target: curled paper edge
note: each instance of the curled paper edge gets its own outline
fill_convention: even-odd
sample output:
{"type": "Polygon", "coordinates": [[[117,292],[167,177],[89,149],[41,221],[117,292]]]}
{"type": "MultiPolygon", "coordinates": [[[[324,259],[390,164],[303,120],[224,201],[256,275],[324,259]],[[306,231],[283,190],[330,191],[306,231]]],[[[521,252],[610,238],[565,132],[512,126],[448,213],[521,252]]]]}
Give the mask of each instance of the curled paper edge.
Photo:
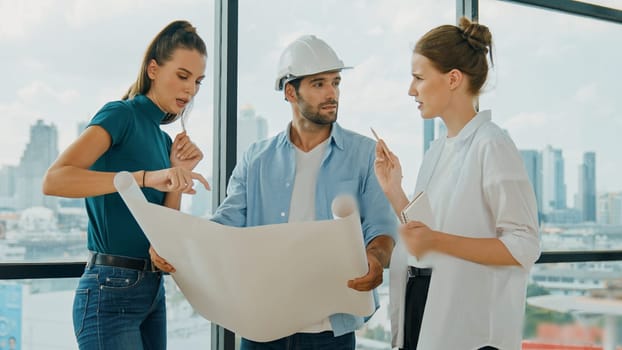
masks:
{"type": "Polygon", "coordinates": [[[332,212],[335,219],[342,219],[347,217],[357,212],[358,208],[357,203],[353,196],[349,195],[338,195],[333,201],[331,207],[332,212]]]}
{"type": "Polygon", "coordinates": [[[120,195],[126,203],[130,201],[134,198],[138,199],[139,198],[146,201],[146,199],[140,188],[131,173],[126,171],[121,171],[116,174],[113,180],[114,185],[120,195]]]}

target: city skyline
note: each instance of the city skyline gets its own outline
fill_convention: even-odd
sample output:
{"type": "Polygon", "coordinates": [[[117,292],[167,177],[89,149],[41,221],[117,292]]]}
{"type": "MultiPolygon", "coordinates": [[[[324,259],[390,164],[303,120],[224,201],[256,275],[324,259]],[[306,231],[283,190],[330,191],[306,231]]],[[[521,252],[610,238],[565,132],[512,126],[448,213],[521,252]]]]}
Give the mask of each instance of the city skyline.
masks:
{"type": "MultiPolygon", "coordinates": [[[[596,222],[597,216],[598,196],[615,196],[618,192],[598,192],[596,177],[596,152],[584,152],[582,164],[578,166],[579,174],[578,191],[569,197],[565,176],[563,150],[547,145],[541,150],[520,150],[526,170],[537,200],[539,216],[550,213],[556,210],[577,209],[581,212],[582,220],[596,222]],[[568,197],[577,198],[577,202],[570,207],[567,202],[568,197]]],[[[58,154],[58,144],[55,124],[46,125],[41,119],[31,126],[30,139],[25,150],[16,166],[0,166],[0,206],[4,206],[16,199],[13,203],[14,209],[24,209],[39,204],[55,210],[59,201],[53,197],[44,196],[40,191],[36,191],[45,171],[58,154]]],[[[267,137],[268,120],[257,114],[252,105],[245,105],[240,110],[238,120],[238,134],[237,155],[239,159],[250,144],[267,137]]],[[[210,204],[199,204],[193,199],[190,208],[187,204],[185,208],[202,217],[211,206],[211,194],[207,193],[197,197],[210,201],[210,204]]],[[[430,142],[432,135],[444,135],[443,124],[436,125],[439,130],[435,132],[435,123],[429,123],[424,129],[423,139],[430,142]]],[[[86,122],[77,122],[76,129],[79,134],[86,127],[86,122]]]]}
{"type": "MultiPolygon", "coordinates": [[[[479,102],[480,109],[493,109],[493,120],[508,132],[531,166],[525,165],[536,190],[542,151],[548,148],[560,150],[563,167],[549,167],[555,189],[555,174],[563,174],[564,200],[567,214],[554,217],[558,221],[578,218],[572,208],[595,194],[597,222],[571,222],[540,226],[543,250],[616,250],[622,245],[622,165],[619,161],[618,131],[622,129],[622,100],[618,96],[617,66],[622,59],[622,47],[614,41],[622,35],[621,25],[495,0],[479,0],[479,20],[493,31],[495,66],[479,102]]],[[[62,152],[105,102],[120,98],[136,76],[145,46],[166,23],[176,19],[186,19],[193,23],[208,45],[208,64],[204,81],[187,124],[189,134],[206,155],[196,170],[208,177],[212,176],[214,61],[214,4],[213,0],[145,1],[26,0],[15,2],[0,0],[0,56],[5,84],[0,85],[0,112],[6,119],[0,136],[0,197],[9,192],[8,176],[18,171],[23,154],[30,154],[31,130],[39,122],[56,127],[58,152],[62,152]]],[[[404,169],[406,193],[412,192],[424,147],[424,125],[413,99],[407,95],[410,73],[410,53],[418,37],[434,26],[456,22],[456,0],[349,1],[321,0],[311,2],[302,0],[239,1],[238,116],[244,118],[247,105],[253,105],[252,125],[238,124],[240,152],[251,135],[270,137],[285,128],[291,117],[290,105],[273,88],[278,58],[285,45],[299,35],[311,33],[327,41],[353,70],[343,71],[339,116],[340,125],[370,137],[371,125],[400,158],[404,169]]],[[[36,220],[37,211],[0,212],[0,256],[8,262],[83,260],[86,254],[86,211],[67,199],[59,199],[55,233],[49,235],[38,230],[28,233],[21,217],[36,220]]],[[[7,280],[2,283],[25,285],[21,344],[27,349],[76,348],[71,322],[71,306],[76,279],[7,280]]],[[[542,293],[587,294],[607,290],[606,281],[620,275],[620,262],[537,264],[530,275],[537,282],[529,285],[542,293]]],[[[210,322],[197,316],[169,276],[167,282],[169,348],[210,348],[210,322]]],[[[382,332],[383,339],[372,331],[357,335],[357,343],[365,349],[378,348],[378,340],[366,347],[374,338],[388,343],[390,323],[387,318],[388,280],[380,288],[382,306],[370,322],[382,332]]],[[[526,312],[525,329],[549,322],[586,324],[567,313],[548,317],[540,310],[530,314],[531,305],[526,312]]],[[[211,193],[201,190],[195,197],[185,196],[181,206],[199,217],[209,210],[211,193]]],[[[181,131],[179,122],[163,127],[172,136],[181,131]]],[[[620,8],[620,0],[599,0],[600,4],[620,8]]],[[[538,339],[535,332],[524,339],[538,339]]],[[[568,345],[567,338],[555,341],[568,345]]],[[[436,119],[438,129],[444,125],[436,119]]]]}
{"type": "MultiPolygon", "coordinates": [[[[164,1],[155,1],[148,11],[146,3],[115,1],[111,4],[87,6],[78,1],[67,0],[59,5],[25,1],[12,12],[3,12],[4,26],[0,26],[0,45],[7,54],[0,59],[6,69],[6,81],[16,82],[0,86],[0,113],[11,118],[0,139],[0,166],[17,164],[27,142],[29,126],[38,119],[58,126],[59,150],[64,150],[75,137],[75,122],[89,120],[104,103],[121,97],[135,76],[144,47],[161,25],[182,15],[194,23],[208,43],[208,71],[188,123],[189,132],[206,156],[197,169],[208,176],[212,173],[213,127],[213,2],[186,0],[180,12],[168,11],[164,1]],[[128,36],[118,30],[130,24],[138,28],[128,36]],[[114,55],[100,53],[103,47],[114,51],[114,55]]],[[[611,72],[622,58],[622,47],[608,45],[608,38],[622,35],[621,27],[614,24],[499,1],[481,0],[480,20],[491,28],[495,42],[495,65],[480,101],[480,109],[493,109],[493,120],[509,132],[519,149],[540,149],[548,143],[564,150],[568,202],[574,202],[572,195],[578,191],[577,167],[582,163],[582,154],[591,150],[600,156],[596,176],[599,190],[610,192],[622,190],[618,175],[622,169],[617,159],[615,130],[622,128],[622,101],[616,97],[617,83],[611,72]],[[602,52],[597,56],[589,55],[598,63],[589,70],[575,69],[585,65],[579,61],[585,52],[602,52]],[[509,13],[525,19],[527,25],[518,30],[506,20],[509,13]]],[[[405,175],[404,186],[408,193],[412,191],[423,152],[423,125],[415,104],[408,96],[410,50],[416,38],[433,26],[455,22],[455,1],[418,0],[398,2],[388,8],[372,1],[361,1],[350,7],[347,2],[315,5],[301,1],[284,2],[274,13],[262,13],[258,3],[244,1],[240,2],[238,86],[239,108],[250,102],[257,113],[269,119],[268,137],[284,129],[291,115],[288,105],[272,87],[279,54],[286,44],[300,34],[313,33],[326,40],[353,69],[343,72],[339,119],[342,125],[368,136],[371,125],[401,159],[405,175]],[[353,14],[350,28],[339,27],[341,9],[353,14]],[[273,21],[277,17],[288,18],[288,21],[273,21]]],[[[166,128],[173,135],[181,129],[176,123],[166,128]]]]}

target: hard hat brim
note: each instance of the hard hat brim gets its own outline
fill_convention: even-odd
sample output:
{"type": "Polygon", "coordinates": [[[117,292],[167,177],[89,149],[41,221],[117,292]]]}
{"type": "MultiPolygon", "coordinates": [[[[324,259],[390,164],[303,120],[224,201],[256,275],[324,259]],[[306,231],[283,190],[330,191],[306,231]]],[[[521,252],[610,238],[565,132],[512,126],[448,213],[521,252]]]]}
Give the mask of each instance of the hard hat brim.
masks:
{"type": "Polygon", "coordinates": [[[324,73],[341,71],[347,69],[353,69],[353,66],[343,66],[339,67],[331,68],[314,72],[308,72],[296,74],[292,73],[280,77],[276,79],[275,84],[275,91],[279,91],[283,90],[286,84],[294,80],[303,78],[307,76],[324,73]]]}

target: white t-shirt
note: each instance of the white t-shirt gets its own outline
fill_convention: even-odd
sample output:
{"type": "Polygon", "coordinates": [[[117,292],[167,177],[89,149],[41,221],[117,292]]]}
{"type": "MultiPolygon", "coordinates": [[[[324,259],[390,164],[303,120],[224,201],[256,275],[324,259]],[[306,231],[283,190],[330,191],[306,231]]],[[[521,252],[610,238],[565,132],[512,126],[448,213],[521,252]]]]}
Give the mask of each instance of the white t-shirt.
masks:
{"type": "MultiPolygon", "coordinates": [[[[315,212],[315,195],[318,173],[328,145],[329,138],[308,152],[296,148],[296,172],[290,206],[288,222],[295,222],[312,221],[316,219],[315,212]]],[[[317,333],[325,331],[333,330],[328,317],[300,331],[306,333],[317,333]]]]}

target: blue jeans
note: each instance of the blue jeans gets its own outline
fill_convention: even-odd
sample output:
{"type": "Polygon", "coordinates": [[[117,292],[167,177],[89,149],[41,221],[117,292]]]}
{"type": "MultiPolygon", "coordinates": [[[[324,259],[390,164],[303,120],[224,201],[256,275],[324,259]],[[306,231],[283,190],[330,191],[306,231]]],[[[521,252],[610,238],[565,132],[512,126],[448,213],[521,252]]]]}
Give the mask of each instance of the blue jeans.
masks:
{"type": "Polygon", "coordinates": [[[74,330],[80,350],[113,350],[124,349],[139,350],[143,349],[156,350],[166,349],[166,309],[162,274],[158,272],[142,271],[131,269],[99,265],[88,266],[79,281],[74,300],[73,311],[73,320],[74,330]]]}
{"type": "Polygon", "coordinates": [[[324,350],[328,349],[333,350],[355,350],[355,336],[354,331],[341,336],[335,337],[332,331],[327,331],[319,333],[297,333],[290,336],[278,339],[274,341],[261,343],[242,338],[240,350],[324,350]]]}

